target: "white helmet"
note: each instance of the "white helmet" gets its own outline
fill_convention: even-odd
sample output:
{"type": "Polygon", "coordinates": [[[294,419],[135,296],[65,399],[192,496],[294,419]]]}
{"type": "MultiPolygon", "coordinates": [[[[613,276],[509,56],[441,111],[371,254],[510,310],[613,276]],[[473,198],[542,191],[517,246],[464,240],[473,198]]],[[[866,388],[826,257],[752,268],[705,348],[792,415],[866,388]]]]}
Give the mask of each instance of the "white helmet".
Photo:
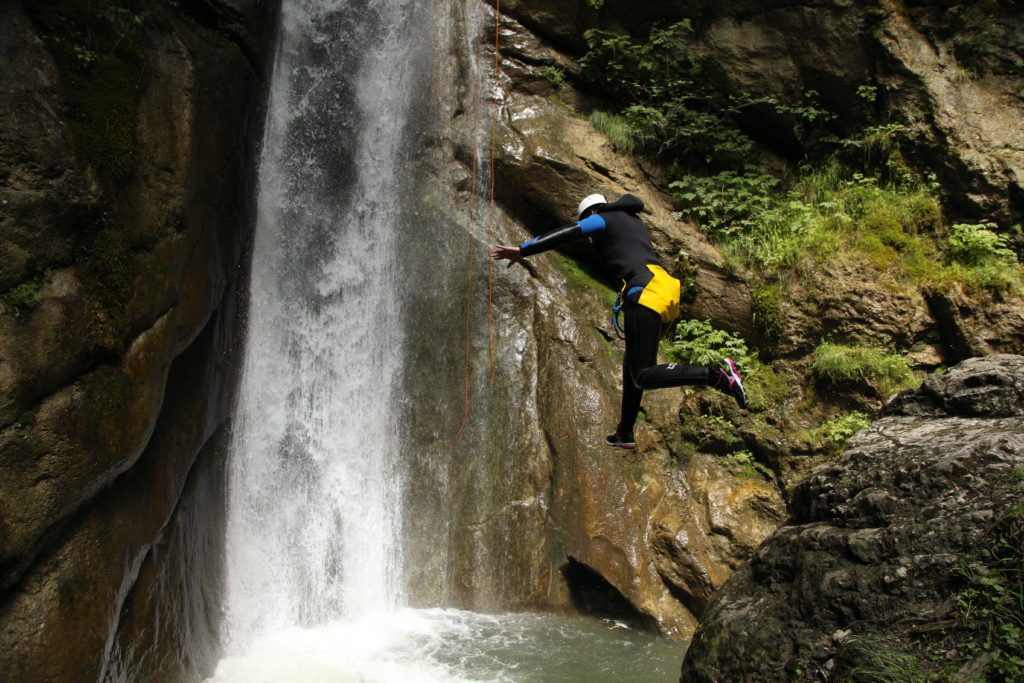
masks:
{"type": "Polygon", "coordinates": [[[585,211],[595,206],[608,203],[605,197],[601,194],[593,194],[586,197],[581,201],[577,212],[577,216],[582,219],[585,211]]]}

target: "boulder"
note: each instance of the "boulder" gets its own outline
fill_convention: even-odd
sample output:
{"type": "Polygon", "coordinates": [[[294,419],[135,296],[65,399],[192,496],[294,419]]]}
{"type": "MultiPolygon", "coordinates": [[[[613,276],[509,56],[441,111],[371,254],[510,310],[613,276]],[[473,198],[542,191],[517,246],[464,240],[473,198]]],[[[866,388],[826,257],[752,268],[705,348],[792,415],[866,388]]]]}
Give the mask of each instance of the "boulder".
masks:
{"type": "Polygon", "coordinates": [[[758,548],[751,561],[732,576],[701,621],[683,663],[681,681],[757,680],[762,681],[816,680],[817,671],[827,667],[841,641],[851,637],[888,637],[907,629],[909,624],[935,621],[949,613],[948,601],[956,586],[955,565],[973,551],[984,534],[1019,496],[1018,472],[1024,463],[1024,356],[998,355],[966,361],[946,374],[930,376],[922,388],[902,393],[888,406],[887,415],[854,437],[844,455],[812,472],[795,491],[790,519],[758,548]]]}

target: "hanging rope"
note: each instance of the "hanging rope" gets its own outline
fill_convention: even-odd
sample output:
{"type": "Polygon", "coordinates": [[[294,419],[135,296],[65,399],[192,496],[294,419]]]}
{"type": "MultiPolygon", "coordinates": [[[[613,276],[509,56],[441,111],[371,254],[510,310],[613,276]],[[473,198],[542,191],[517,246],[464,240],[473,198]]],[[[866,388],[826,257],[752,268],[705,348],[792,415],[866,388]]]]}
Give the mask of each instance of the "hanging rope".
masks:
{"type": "Polygon", "coordinates": [[[475,242],[473,232],[475,221],[475,211],[477,187],[477,175],[478,169],[476,147],[478,132],[478,116],[480,92],[480,80],[479,69],[482,41],[477,39],[474,67],[476,72],[472,100],[472,128],[470,144],[471,158],[471,184],[468,203],[468,243],[465,325],[464,393],[464,406],[463,419],[454,440],[458,443],[468,422],[470,411],[470,386],[472,326],[473,278],[475,255],[475,242]]]}
{"type": "MultiPolygon", "coordinates": [[[[500,0],[495,0],[494,62],[494,74],[495,94],[491,110],[490,172],[490,189],[488,215],[487,240],[488,245],[492,244],[492,239],[495,198],[495,157],[497,130],[496,126],[499,106],[498,97],[498,90],[500,86],[500,26],[501,22],[500,5],[500,0]]],[[[494,344],[493,335],[493,301],[494,263],[493,259],[488,259],[489,267],[488,290],[488,329],[490,376],[490,383],[494,385],[495,375],[494,344]]]]}
{"type": "MultiPolygon", "coordinates": [[[[460,439],[468,422],[471,407],[470,394],[472,327],[473,281],[475,255],[476,251],[473,230],[476,218],[475,212],[478,168],[476,149],[481,83],[480,69],[483,40],[478,40],[476,46],[476,73],[471,116],[473,121],[471,137],[471,184],[468,209],[469,238],[466,295],[464,377],[464,411],[463,418],[455,439],[456,444],[460,439]]],[[[486,242],[488,246],[492,243],[495,201],[495,160],[497,129],[498,99],[495,93],[491,108],[491,120],[489,166],[489,179],[490,183],[486,229],[486,242]]],[[[493,301],[494,267],[493,260],[488,257],[488,291],[487,302],[488,342],[491,385],[495,380],[494,340],[493,335],[493,301]]],[[[494,65],[494,80],[496,89],[500,74],[500,0],[495,0],[494,65]]]]}

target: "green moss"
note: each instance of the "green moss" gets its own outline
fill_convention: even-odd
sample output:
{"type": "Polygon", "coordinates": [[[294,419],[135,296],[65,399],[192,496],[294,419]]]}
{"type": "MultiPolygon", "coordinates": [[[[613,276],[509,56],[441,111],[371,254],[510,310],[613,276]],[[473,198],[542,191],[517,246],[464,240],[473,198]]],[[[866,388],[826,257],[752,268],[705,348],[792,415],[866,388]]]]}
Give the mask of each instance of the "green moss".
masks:
{"type": "Polygon", "coordinates": [[[778,372],[769,364],[764,363],[755,355],[748,363],[743,371],[744,379],[744,385],[748,393],[748,405],[751,411],[760,412],[767,412],[774,415],[780,415],[784,409],[793,393],[793,386],[791,380],[783,374],[778,372]]]}
{"type": "Polygon", "coordinates": [[[816,348],[812,355],[811,374],[816,380],[834,383],[848,381],[865,383],[874,388],[880,397],[885,398],[902,389],[920,386],[921,376],[912,370],[911,362],[908,358],[868,346],[846,345],[824,342],[816,348]]]}
{"type": "Polygon", "coordinates": [[[782,301],[782,289],[780,283],[768,283],[755,289],[752,296],[752,304],[754,320],[764,335],[770,338],[775,338],[782,332],[783,322],[781,309],[782,301]]]}
{"type": "Polygon", "coordinates": [[[567,278],[570,295],[575,299],[579,297],[592,296],[594,292],[598,293],[609,309],[614,305],[616,297],[616,291],[589,273],[574,259],[555,253],[552,262],[567,278]]]}
{"type": "Polygon", "coordinates": [[[25,5],[53,55],[63,80],[70,111],[70,125],[81,157],[93,167],[108,190],[114,190],[131,176],[136,145],[135,130],[139,99],[145,80],[144,58],[137,42],[138,33],[152,15],[152,0],[94,0],[85,3],[69,0],[39,0],[25,5]]]}
{"type": "Polygon", "coordinates": [[[19,316],[29,311],[37,305],[39,300],[39,295],[40,283],[38,279],[34,279],[21,283],[7,291],[3,296],[4,302],[15,309],[15,314],[19,316]]]}
{"type": "Polygon", "coordinates": [[[693,303],[697,298],[700,292],[697,283],[697,277],[700,271],[700,267],[690,259],[690,258],[684,251],[680,251],[675,260],[676,270],[676,274],[681,284],[680,301],[683,306],[693,303]]]}

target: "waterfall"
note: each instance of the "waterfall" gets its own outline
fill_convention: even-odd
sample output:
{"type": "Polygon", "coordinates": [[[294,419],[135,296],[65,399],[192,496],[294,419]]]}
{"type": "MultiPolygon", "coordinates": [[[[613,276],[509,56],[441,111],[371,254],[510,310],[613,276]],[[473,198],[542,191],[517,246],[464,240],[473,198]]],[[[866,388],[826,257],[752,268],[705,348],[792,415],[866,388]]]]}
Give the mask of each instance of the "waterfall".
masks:
{"type": "Polygon", "coordinates": [[[404,171],[412,96],[422,75],[415,0],[285,0],[260,165],[246,354],[229,469],[226,602],[223,639],[228,651],[246,647],[255,636],[281,628],[389,610],[401,603],[401,504],[404,474],[397,464],[396,390],[404,336],[396,300],[396,266],[400,263],[403,199],[409,182],[404,171]]]}
{"type": "Polygon", "coordinates": [[[533,421],[530,405],[511,411],[515,396],[535,393],[535,380],[520,371],[527,337],[511,311],[495,311],[494,341],[499,351],[493,380],[486,369],[490,318],[486,250],[488,125],[502,94],[478,57],[494,11],[481,0],[284,0],[260,164],[246,348],[229,458],[225,587],[220,643],[223,653],[212,681],[473,681],[578,680],[669,681],[678,667],[674,649],[650,634],[613,630],[595,620],[539,614],[501,614],[510,607],[542,605],[552,578],[547,541],[546,479],[542,465],[524,466],[529,449],[509,446],[533,421]],[[473,164],[456,163],[458,144],[464,144],[473,164]],[[465,403],[473,412],[464,433],[460,428],[465,403]],[[479,169],[475,182],[465,181],[469,166],[479,169]],[[466,336],[467,317],[482,328],[466,336]],[[476,362],[462,368],[470,350],[476,362]]]}

